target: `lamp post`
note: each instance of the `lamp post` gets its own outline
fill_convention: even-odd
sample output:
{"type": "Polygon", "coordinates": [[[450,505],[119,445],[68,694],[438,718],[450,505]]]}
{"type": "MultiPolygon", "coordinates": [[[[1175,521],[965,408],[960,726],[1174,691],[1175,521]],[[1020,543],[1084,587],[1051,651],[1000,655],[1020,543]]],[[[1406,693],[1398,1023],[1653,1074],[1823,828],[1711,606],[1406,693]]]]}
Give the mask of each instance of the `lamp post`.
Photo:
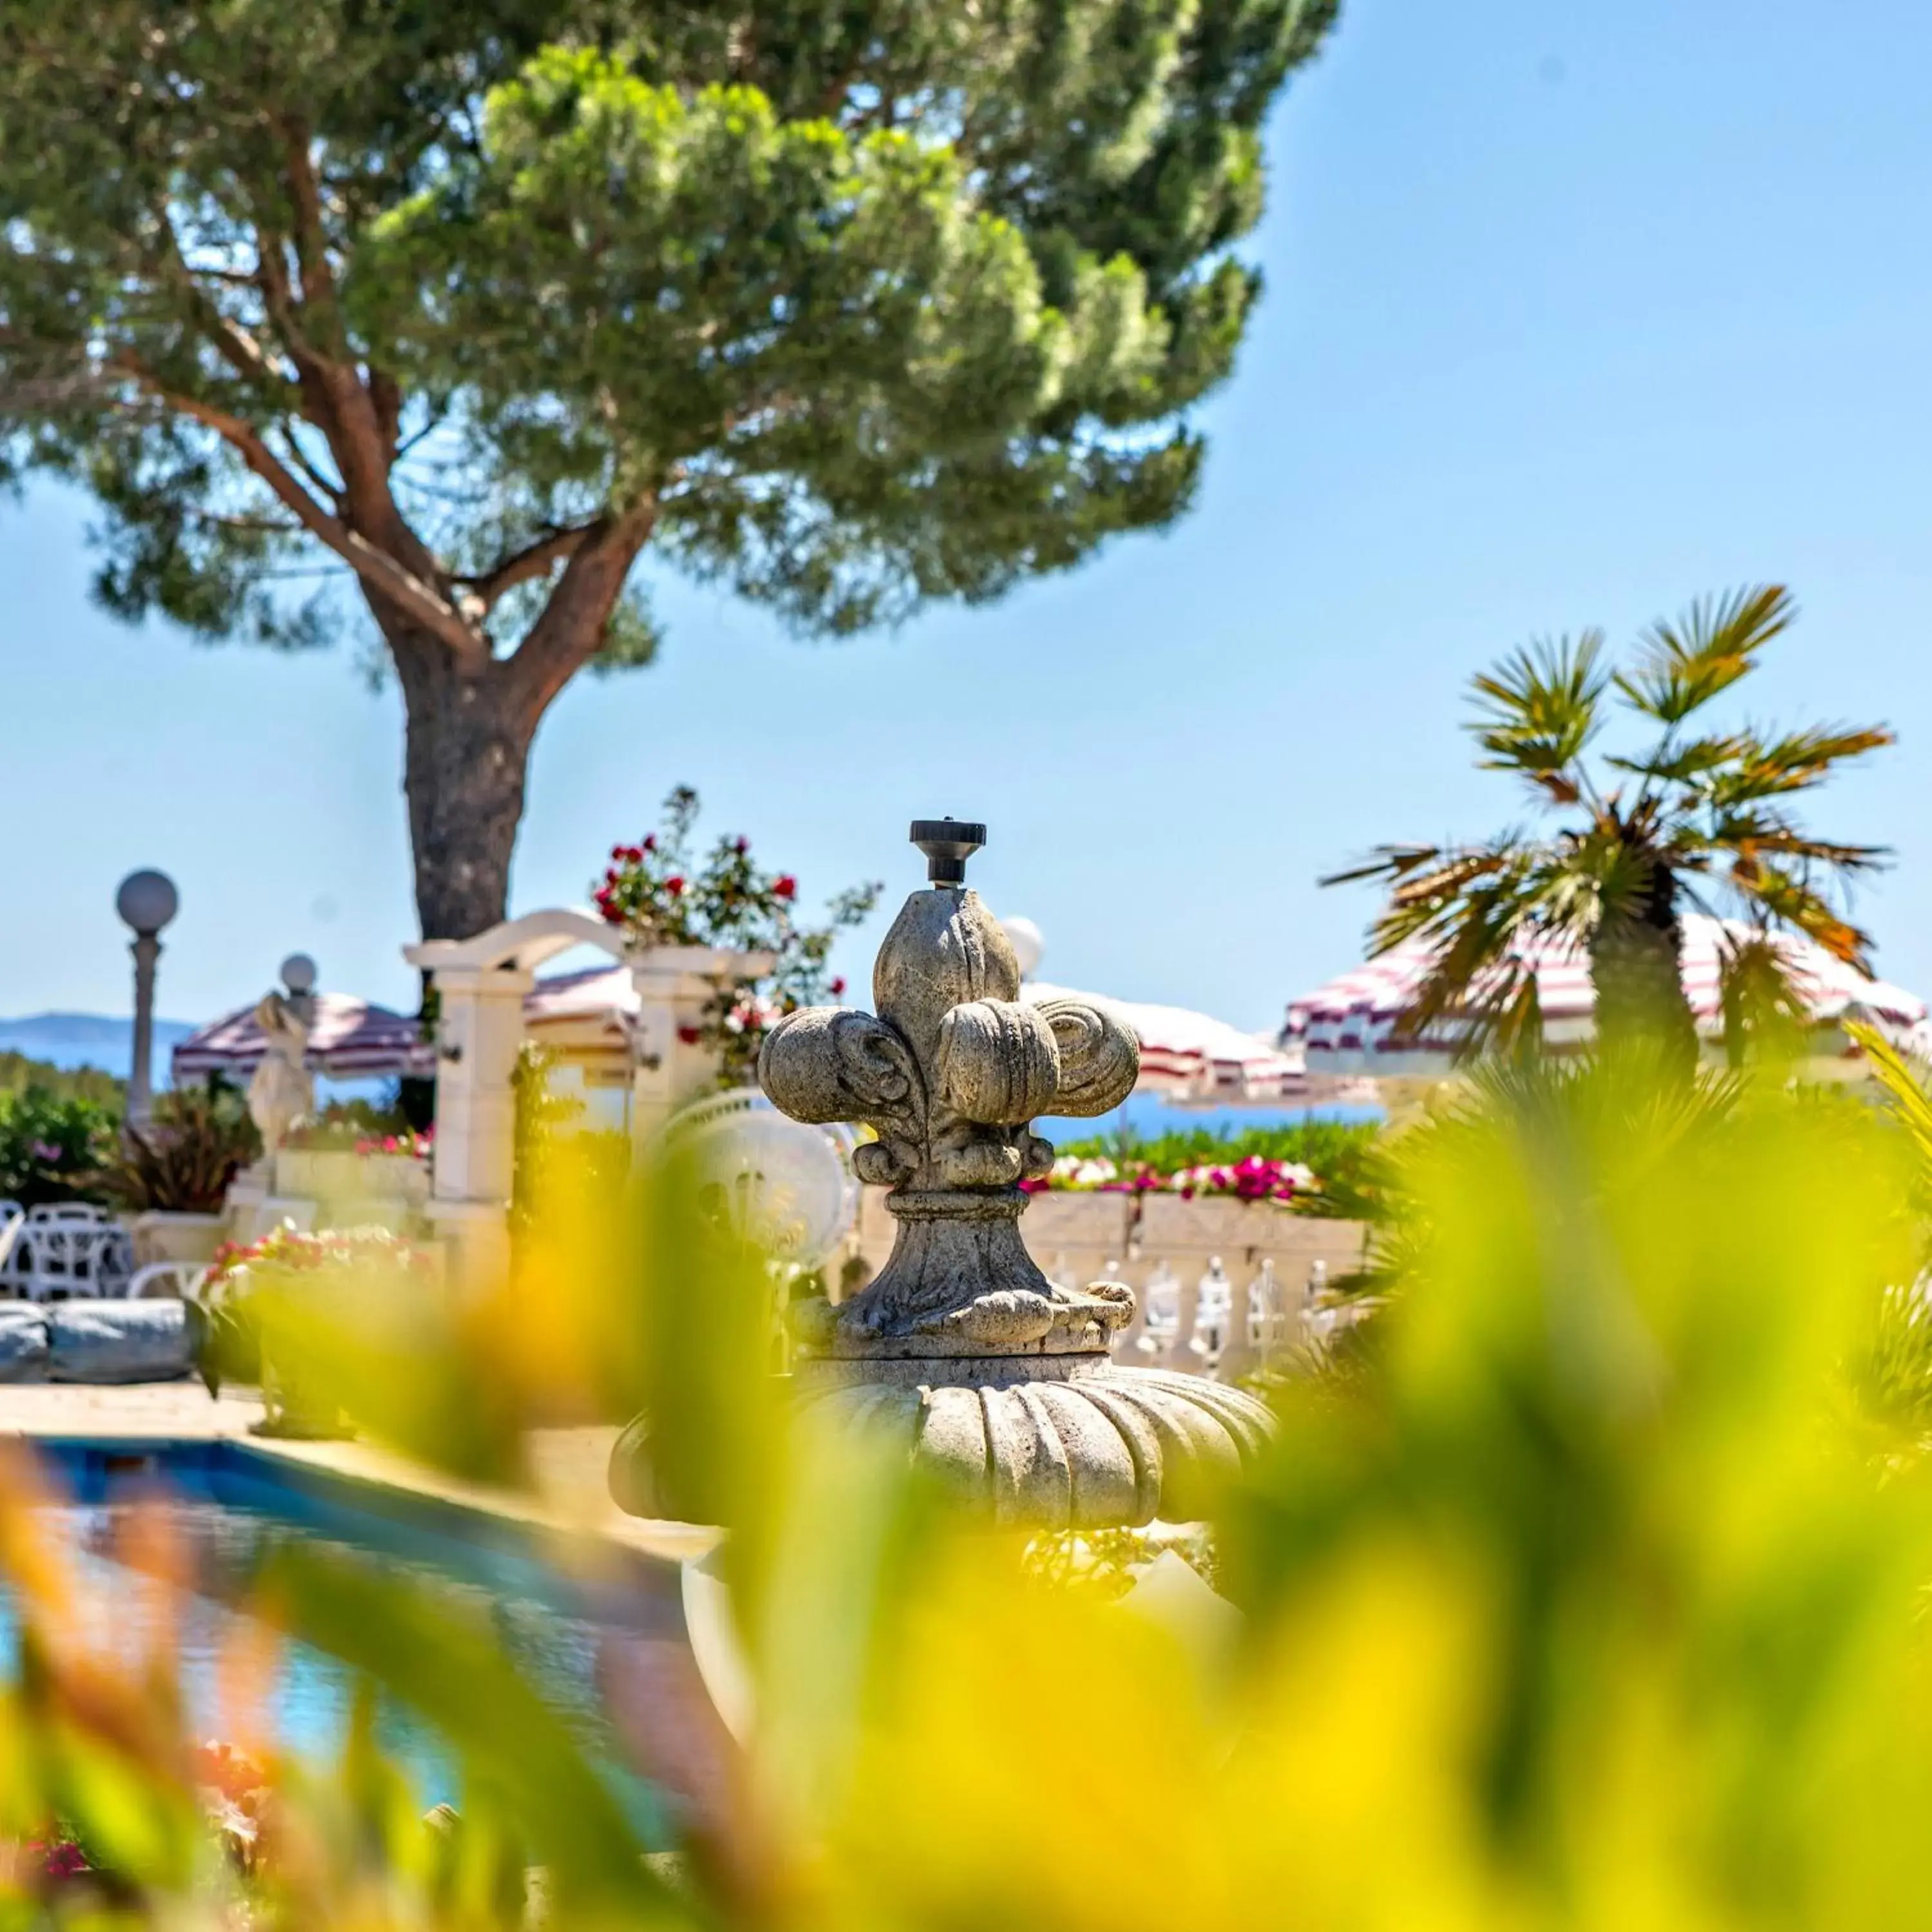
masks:
{"type": "Polygon", "coordinates": [[[292,1007],[305,1024],[313,1028],[316,1009],[314,990],[318,976],[318,967],[311,956],[297,952],[286,957],[278,969],[292,1007]]]}
{"type": "Polygon", "coordinates": [[[178,911],[178,896],[174,884],[165,874],[151,868],[133,872],[121,884],[116,898],[116,911],[135,934],[130,948],[134,962],[135,1006],[132,1060],[127,1116],[130,1126],[145,1123],[151,1112],[154,993],[157,964],[162,950],[159,934],[178,911]]]}

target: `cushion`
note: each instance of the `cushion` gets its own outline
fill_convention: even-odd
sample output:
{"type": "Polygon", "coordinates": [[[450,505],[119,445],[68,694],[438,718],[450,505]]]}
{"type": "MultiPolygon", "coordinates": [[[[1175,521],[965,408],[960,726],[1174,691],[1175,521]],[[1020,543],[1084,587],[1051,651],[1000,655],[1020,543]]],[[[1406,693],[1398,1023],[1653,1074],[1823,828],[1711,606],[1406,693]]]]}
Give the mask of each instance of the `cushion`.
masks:
{"type": "Polygon", "coordinates": [[[45,1311],[26,1304],[0,1303],[0,1384],[45,1382],[49,1365],[49,1345],[45,1311]]]}
{"type": "Polygon", "coordinates": [[[191,1364],[184,1304],[177,1300],[74,1301],[49,1304],[44,1311],[48,1335],[48,1379],[61,1383],[112,1384],[172,1380],[188,1373],[191,1364]]]}

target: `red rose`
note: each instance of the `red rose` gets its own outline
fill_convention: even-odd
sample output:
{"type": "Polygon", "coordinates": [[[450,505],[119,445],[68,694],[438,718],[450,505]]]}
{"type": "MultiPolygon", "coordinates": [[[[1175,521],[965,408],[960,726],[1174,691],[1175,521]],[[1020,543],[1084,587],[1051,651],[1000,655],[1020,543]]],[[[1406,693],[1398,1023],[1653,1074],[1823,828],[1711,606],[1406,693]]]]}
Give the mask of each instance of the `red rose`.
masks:
{"type": "Polygon", "coordinates": [[[686,1025],[678,1028],[678,1039],[686,1046],[694,1046],[700,1042],[703,1036],[701,1029],[694,1026],[686,1025]]]}
{"type": "Polygon", "coordinates": [[[836,998],[842,995],[846,989],[846,982],[842,976],[832,979],[830,984],[829,991],[832,997],[836,998]]]}
{"type": "Polygon", "coordinates": [[[627,864],[635,865],[641,863],[644,856],[643,849],[638,846],[631,846],[626,849],[625,856],[627,864]]]}
{"type": "Polygon", "coordinates": [[[664,890],[673,896],[681,896],[685,889],[685,882],[681,875],[672,875],[664,881],[664,890]]]}
{"type": "Polygon", "coordinates": [[[748,840],[742,836],[739,836],[734,842],[734,849],[741,856],[748,851],[748,840]]]}
{"type": "Polygon", "coordinates": [[[614,863],[622,861],[626,854],[626,848],[621,844],[616,844],[610,849],[610,857],[614,863]]]}
{"type": "Polygon", "coordinates": [[[788,902],[795,896],[796,889],[796,878],[789,874],[782,874],[773,882],[772,890],[775,896],[788,902]]]}
{"type": "Polygon", "coordinates": [[[641,851],[647,853],[654,853],[657,848],[657,842],[655,835],[647,835],[642,842],[641,851]]]}

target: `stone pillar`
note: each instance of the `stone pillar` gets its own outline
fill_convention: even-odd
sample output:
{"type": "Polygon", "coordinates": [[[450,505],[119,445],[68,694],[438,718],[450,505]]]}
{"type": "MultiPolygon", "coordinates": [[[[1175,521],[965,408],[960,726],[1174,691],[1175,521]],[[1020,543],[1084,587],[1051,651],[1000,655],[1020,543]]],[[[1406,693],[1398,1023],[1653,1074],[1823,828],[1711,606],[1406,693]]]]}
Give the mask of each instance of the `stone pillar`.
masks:
{"type": "Polygon", "coordinates": [[[508,1262],[508,1212],[514,1178],[516,1103],[514,1078],[524,1038],[523,1000],[534,984],[534,974],[512,967],[438,966],[432,970],[438,1010],[436,1035],[437,1096],[430,1195],[425,1211],[438,1236],[450,1244],[452,1276],[460,1282],[482,1281],[502,1274],[508,1262]]]}
{"type": "Polygon", "coordinates": [[[712,1090],[718,1078],[717,1056],[698,1035],[707,1010],[722,988],[742,984],[772,971],[773,956],[696,947],[660,947],[633,952],[626,959],[640,1001],[634,1024],[631,1124],[633,1150],[639,1155],[677,1109],[712,1090]]]}

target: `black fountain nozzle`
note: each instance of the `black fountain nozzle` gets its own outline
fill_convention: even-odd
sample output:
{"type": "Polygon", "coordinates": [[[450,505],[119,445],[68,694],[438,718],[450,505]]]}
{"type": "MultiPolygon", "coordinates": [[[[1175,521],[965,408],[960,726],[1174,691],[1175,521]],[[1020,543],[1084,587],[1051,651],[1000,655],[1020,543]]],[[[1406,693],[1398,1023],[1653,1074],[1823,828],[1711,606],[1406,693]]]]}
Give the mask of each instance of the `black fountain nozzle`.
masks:
{"type": "Polygon", "coordinates": [[[957,821],[948,818],[939,820],[920,820],[911,823],[910,841],[928,857],[929,883],[938,886],[958,886],[964,884],[965,861],[986,843],[986,826],[982,824],[957,821]]]}

